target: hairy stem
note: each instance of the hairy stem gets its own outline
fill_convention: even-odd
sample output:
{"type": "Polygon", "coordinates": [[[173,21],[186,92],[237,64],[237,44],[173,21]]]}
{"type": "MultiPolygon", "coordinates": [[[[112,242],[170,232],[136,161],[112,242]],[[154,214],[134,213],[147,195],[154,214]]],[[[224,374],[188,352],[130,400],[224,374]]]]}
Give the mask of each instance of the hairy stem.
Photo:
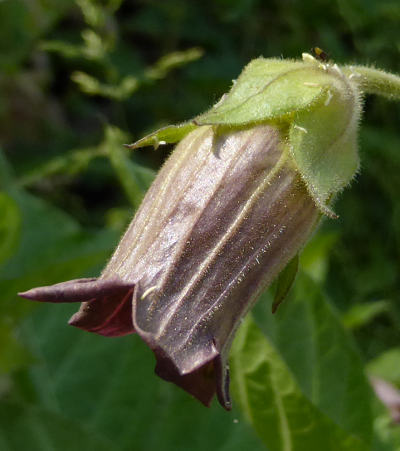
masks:
{"type": "Polygon", "coordinates": [[[358,84],[360,88],[364,93],[381,95],[391,100],[400,100],[400,76],[377,69],[364,66],[346,66],[343,71],[358,84]]]}

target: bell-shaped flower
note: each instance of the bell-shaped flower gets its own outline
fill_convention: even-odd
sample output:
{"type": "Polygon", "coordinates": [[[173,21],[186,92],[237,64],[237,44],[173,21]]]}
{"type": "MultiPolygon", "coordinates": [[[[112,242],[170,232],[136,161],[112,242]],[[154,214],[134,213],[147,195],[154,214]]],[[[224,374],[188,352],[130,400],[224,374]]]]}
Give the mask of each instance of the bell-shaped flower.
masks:
{"type": "Polygon", "coordinates": [[[209,111],[187,123],[162,129],[138,141],[132,148],[179,141],[178,145],[159,173],[108,264],[99,278],[74,280],[21,293],[22,297],[47,302],[82,302],[80,309],[70,320],[71,325],[106,336],[116,336],[137,332],[154,352],[157,361],[156,372],[159,376],[178,385],[208,406],[216,392],[221,405],[230,409],[228,366],[229,351],[236,329],[259,295],[296,256],[316,227],[323,214],[335,217],[330,205],[336,194],[352,179],[358,168],[357,130],[361,109],[361,89],[367,85],[373,69],[338,66],[305,54],[302,62],[259,58],[248,65],[229,93],[209,111]]]}

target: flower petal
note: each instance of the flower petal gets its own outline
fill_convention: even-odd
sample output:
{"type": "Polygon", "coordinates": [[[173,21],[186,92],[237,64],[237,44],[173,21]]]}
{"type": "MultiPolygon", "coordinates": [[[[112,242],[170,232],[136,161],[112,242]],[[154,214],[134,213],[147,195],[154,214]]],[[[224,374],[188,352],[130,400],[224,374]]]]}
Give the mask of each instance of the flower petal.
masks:
{"type": "Polygon", "coordinates": [[[214,393],[225,408],[230,409],[227,363],[231,341],[241,320],[254,303],[258,296],[297,253],[314,229],[320,214],[293,164],[279,129],[262,124],[249,130],[232,132],[216,136],[211,128],[203,127],[190,134],[180,143],[151,188],[140,209],[103,274],[116,274],[136,282],[133,300],[133,322],[136,331],[154,352],[157,360],[157,374],[183,388],[208,406],[214,393]]]}
{"type": "Polygon", "coordinates": [[[19,295],[28,299],[45,302],[82,302],[80,309],[70,320],[69,324],[83,329],[92,332],[107,336],[117,336],[129,334],[134,332],[131,316],[132,306],[132,296],[134,288],[134,284],[125,282],[117,277],[102,278],[77,279],[49,286],[35,288],[19,295]]]}

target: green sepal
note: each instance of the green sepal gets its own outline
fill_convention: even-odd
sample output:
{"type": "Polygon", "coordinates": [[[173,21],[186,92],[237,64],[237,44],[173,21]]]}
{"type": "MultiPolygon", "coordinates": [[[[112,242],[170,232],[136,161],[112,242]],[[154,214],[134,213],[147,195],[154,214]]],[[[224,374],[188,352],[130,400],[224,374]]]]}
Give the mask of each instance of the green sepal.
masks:
{"type": "Polygon", "coordinates": [[[276,290],[272,306],[272,313],[275,313],[280,305],[286,298],[293,284],[296,277],[298,271],[299,261],[299,257],[297,254],[286,266],[281,272],[278,277],[277,282],[276,290]]]}
{"type": "Polygon", "coordinates": [[[331,83],[332,77],[314,65],[300,61],[258,58],[247,65],[233,86],[230,92],[222,97],[220,101],[209,110],[195,118],[194,122],[199,125],[220,125],[239,126],[258,122],[273,121],[289,118],[298,111],[308,109],[322,97],[331,83]]]}
{"type": "Polygon", "coordinates": [[[192,122],[186,122],[181,124],[167,126],[160,129],[142,138],[136,142],[132,144],[125,146],[130,149],[134,149],[147,146],[152,146],[157,149],[160,144],[175,143],[179,141],[184,138],[187,134],[197,128],[197,125],[192,122]]]}
{"type": "Polygon", "coordinates": [[[321,212],[333,218],[337,217],[328,204],[334,199],[335,195],[349,183],[356,173],[359,166],[357,150],[357,126],[361,112],[360,91],[360,80],[367,80],[361,74],[344,72],[335,64],[321,62],[310,55],[304,53],[302,61],[257,58],[247,65],[229,92],[207,112],[198,116],[194,120],[178,125],[165,127],[145,137],[128,147],[133,149],[151,144],[157,148],[159,144],[175,143],[198,126],[207,125],[221,126],[224,131],[237,127],[251,126],[261,122],[282,127],[283,137],[289,146],[294,165],[297,169],[321,212]]]}
{"type": "Polygon", "coordinates": [[[357,128],[361,109],[357,92],[353,92],[350,86],[339,86],[339,90],[332,86],[319,105],[311,109],[297,114],[291,124],[289,135],[291,153],[297,167],[310,193],[318,206],[323,213],[333,218],[337,217],[327,204],[332,198],[350,182],[358,170],[359,162],[357,147],[357,128]]]}

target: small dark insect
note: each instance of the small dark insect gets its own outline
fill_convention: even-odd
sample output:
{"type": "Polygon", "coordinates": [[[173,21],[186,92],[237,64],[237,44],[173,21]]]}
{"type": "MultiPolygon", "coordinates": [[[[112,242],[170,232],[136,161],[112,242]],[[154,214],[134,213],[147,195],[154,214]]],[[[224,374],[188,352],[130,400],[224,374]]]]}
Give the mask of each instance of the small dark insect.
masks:
{"type": "Polygon", "coordinates": [[[312,55],[317,59],[323,62],[325,62],[329,60],[330,59],[328,54],[320,48],[318,47],[313,47],[311,50],[312,55]]]}

